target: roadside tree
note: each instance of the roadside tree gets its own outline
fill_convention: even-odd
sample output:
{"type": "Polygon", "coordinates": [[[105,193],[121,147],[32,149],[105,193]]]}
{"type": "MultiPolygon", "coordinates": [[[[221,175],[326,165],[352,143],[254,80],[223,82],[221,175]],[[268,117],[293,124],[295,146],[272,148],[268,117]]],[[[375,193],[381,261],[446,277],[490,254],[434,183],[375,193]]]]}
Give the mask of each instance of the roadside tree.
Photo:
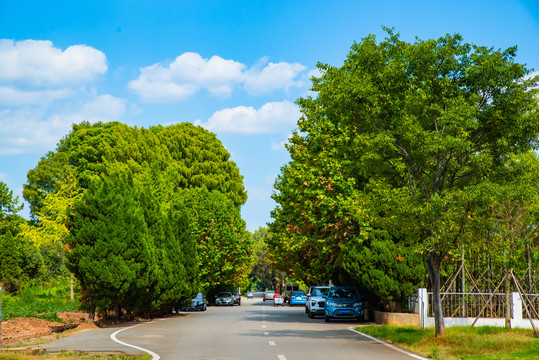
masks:
{"type": "MultiPolygon", "coordinates": [[[[500,50],[464,43],[460,35],[447,35],[436,40],[417,40],[413,43],[403,42],[393,30],[387,29],[388,37],[378,44],[373,34],[353,45],[344,65],[340,68],[319,64],[322,77],[313,79],[313,90],[318,96],[298,99],[303,115],[298,123],[299,131],[291,140],[292,167],[302,168],[294,163],[308,145],[317,146],[334,155],[337,181],[325,181],[327,191],[330,184],[351,182],[347,189],[377,195],[376,203],[386,207],[383,218],[394,218],[409,235],[401,237],[426,255],[429,276],[434,294],[434,308],[437,336],[445,333],[440,301],[440,266],[447,254],[466,238],[480,192],[481,183],[503,164],[503,158],[510,153],[517,154],[536,147],[539,124],[537,98],[539,77],[525,78],[530,72],[525,66],[515,62],[516,47],[500,50]],[[397,198],[402,206],[386,206],[394,204],[397,198]]],[[[280,193],[275,198],[280,205],[275,214],[278,229],[301,227],[301,216],[289,216],[298,202],[282,201],[283,189],[300,192],[301,187],[311,183],[309,178],[298,176],[295,184],[287,184],[287,177],[281,177],[275,186],[280,193]],[[293,223],[286,224],[284,219],[292,219],[293,223]]],[[[365,241],[378,224],[365,215],[359,224],[351,226],[357,242],[365,241]]],[[[319,159],[313,158],[311,172],[329,178],[320,163],[329,163],[321,153],[319,159]]],[[[339,214],[340,206],[332,206],[327,211],[343,219],[339,229],[347,229],[346,213],[339,214]]],[[[335,252],[344,245],[337,238],[332,244],[323,242],[321,248],[332,248],[335,252]]],[[[326,204],[314,201],[298,206],[298,213],[311,203],[319,207],[326,204]]],[[[350,194],[343,193],[342,201],[350,200],[350,194]]]]}

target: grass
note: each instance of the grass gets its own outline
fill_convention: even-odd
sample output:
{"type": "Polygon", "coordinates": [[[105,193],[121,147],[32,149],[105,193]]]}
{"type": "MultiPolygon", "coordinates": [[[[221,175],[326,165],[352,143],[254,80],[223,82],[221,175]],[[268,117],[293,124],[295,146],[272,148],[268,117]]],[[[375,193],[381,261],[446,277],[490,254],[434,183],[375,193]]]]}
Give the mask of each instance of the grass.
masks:
{"type": "Polygon", "coordinates": [[[515,329],[509,330],[499,327],[451,327],[446,329],[446,335],[442,338],[435,338],[433,329],[422,330],[418,328],[408,327],[399,327],[383,325],[370,325],[357,328],[358,331],[386,340],[427,357],[437,360],[488,360],[493,359],[500,360],[535,359],[539,360],[539,339],[535,338],[533,331],[525,329],[515,329]]]}
{"type": "Polygon", "coordinates": [[[65,288],[53,283],[46,286],[35,283],[24,288],[16,295],[8,295],[4,294],[2,304],[2,320],[7,320],[19,317],[30,317],[41,318],[52,321],[61,322],[63,321],[57,316],[57,312],[76,311],[80,304],[78,300],[70,301],[68,291],[67,294],[65,288]]]}
{"type": "Polygon", "coordinates": [[[45,359],[68,360],[147,360],[151,358],[151,355],[136,356],[120,354],[122,355],[112,354],[97,354],[78,352],[67,351],[54,354],[36,355],[20,353],[4,353],[0,352],[0,360],[41,360],[45,359]]]}

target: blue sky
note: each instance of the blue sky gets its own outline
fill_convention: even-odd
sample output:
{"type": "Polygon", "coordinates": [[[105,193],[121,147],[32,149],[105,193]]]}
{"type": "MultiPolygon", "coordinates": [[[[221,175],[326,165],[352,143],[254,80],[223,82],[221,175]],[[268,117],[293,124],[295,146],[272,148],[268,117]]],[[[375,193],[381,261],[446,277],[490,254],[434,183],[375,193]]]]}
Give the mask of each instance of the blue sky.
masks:
{"type": "MultiPolygon", "coordinates": [[[[340,67],[353,43],[370,34],[385,36],[380,26],[395,27],[403,40],[436,38],[448,33],[461,33],[465,41],[498,49],[515,45],[519,47],[517,61],[539,71],[539,0],[499,1],[494,0],[476,1],[337,1],[219,1],[97,0],[85,2],[67,1],[32,1],[0,0],[0,178],[22,201],[22,189],[28,171],[69,132],[72,122],[118,121],[140,127],[181,122],[193,122],[215,132],[239,167],[250,198],[241,210],[249,230],[253,231],[271,221],[270,211],[276,206],[270,197],[274,180],[289,157],[284,147],[285,141],[295,128],[299,112],[293,101],[309,93],[311,75],[316,74],[317,61],[340,67]]],[[[28,205],[22,215],[27,216],[28,205]]]]}

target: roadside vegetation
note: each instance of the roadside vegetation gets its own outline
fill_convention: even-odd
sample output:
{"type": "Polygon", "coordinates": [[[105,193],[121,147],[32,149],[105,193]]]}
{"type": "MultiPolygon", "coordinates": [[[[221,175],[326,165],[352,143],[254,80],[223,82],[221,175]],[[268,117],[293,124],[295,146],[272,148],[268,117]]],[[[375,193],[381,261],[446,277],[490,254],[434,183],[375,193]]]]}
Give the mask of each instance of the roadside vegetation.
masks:
{"type": "Polygon", "coordinates": [[[43,284],[34,281],[27,284],[16,294],[4,295],[2,303],[3,310],[2,315],[2,320],[5,321],[21,317],[32,317],[44,319],[57,322],[64,322],[56,315],[60,312],[77,312],[81,302],[78,299],[70,300],[69,278],[63,278],[59,277],[48,283],[43,284]]]}
{"type": "Polygon", "coordinates": [[[74,360],[146,360],[151,358],[151,355],[136,356],[119,354],[94,354],[77,352],[67,351],[69,352],[64,352],[52,354],[27,354],[15,352],[15,353],[0,352],[0,359],[5,360],[32,360],[51,359],[74,360]]]}
{"type": "Polygon", "coordinates": [[[400,327],[384,325],[369,325],[360,327],[356,330],[381,339],[388,340],[394,344],[405,348],[429,358],[436,360],[502,360],[539,359],[539,339],[535,338],[532,330],[522,329],[506,329],[502,327],[451,327],[446,329],[446,335],[442,338],[436,338],[434,327],[423,330],[415,327],[400,327]]]}

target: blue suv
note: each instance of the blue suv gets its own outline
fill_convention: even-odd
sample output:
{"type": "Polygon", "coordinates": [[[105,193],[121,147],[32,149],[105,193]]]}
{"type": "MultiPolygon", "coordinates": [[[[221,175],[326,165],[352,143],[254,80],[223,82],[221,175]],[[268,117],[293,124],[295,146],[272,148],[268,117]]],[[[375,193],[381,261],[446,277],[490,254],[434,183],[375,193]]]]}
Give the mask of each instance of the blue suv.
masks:
{"type": "Polygon", "coordinates": [[[364,305],[356,287],[332,287],[329,291],[325,303],[325,321],[328,322],[332,319],[351,319],[360,321],[364,319],[364,305]]]}

